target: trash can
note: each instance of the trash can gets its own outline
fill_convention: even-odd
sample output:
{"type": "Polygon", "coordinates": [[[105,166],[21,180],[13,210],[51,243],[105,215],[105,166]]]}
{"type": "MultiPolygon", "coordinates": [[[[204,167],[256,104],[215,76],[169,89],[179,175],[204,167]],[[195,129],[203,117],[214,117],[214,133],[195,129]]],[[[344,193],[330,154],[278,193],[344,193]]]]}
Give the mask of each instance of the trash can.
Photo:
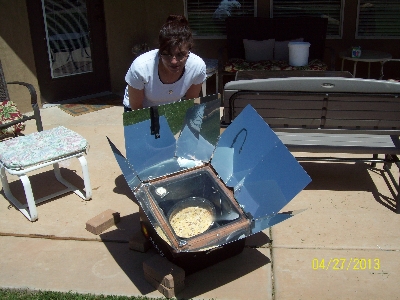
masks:
{"type": "Polygon", "coordinates": [[[292,66],[303,66],[308,65],[309,50],[310,44],[311,43],[305,42],[290,42],[288,43],[289,51],[289,64],[292,66]]]}

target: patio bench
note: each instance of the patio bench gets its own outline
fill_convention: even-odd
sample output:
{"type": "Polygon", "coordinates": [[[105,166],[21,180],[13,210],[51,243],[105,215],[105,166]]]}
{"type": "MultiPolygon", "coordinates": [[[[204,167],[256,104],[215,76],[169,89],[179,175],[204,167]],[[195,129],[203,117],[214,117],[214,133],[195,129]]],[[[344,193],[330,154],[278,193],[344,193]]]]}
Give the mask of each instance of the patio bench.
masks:
{"type": "Polygon", "coordinates": [[[275,18],[243,16],[241,17],[229,17],[225,19],[226,33],[226,45],[220,48],[218,53],[219,69],[218,73],[219,79],[219,91],[222,91],[223,87],[224,81],[230,81],[239,70],[303,70],[324,71],[329,68],[333,71],[335,62],[335,54],[333,50],[325,45],[328,22],[327,18],[315,17],[281,17],[275,18]],[[309,49],[309,62],[307,66],[295,67],[289,65],[289,58],[288,41],[299,41],[299,39],[305,42],[309,42],[311,45],[309,49]],[[246,59],[246,49],[244,44],[244,40],[252,41],[247,49],[251,52],[253,60],[246,59]],[[254,60],[252,53],[263,53],[263,60],[254,60]],[[330,66],[326,65],[324,57],[327,49],[330,55],[330,66]]]}
{"type": "Polygon", "coordinates": [[[383,168],[390,178],[395,190],[396,212],[400,213],[399,183],[390,170],[393,163],[400,169],[400,163],[397,156],[400,152],[400,83],[381,80],[373,80],[353,78],[327,77],[292,77],[233,81],[226,84],[224,90],[224,113],[221,126],[231,123],[244,107],[249,104],[253,106],[279,137],[289,150],[295,152],[353,154],[346,157],[328,157],[324,156],[296,157],[300,161],[316,161],[320,160],[337,161],[358,161],[371,162],[374,167],[376,163],[383,163],[383,168]]]}

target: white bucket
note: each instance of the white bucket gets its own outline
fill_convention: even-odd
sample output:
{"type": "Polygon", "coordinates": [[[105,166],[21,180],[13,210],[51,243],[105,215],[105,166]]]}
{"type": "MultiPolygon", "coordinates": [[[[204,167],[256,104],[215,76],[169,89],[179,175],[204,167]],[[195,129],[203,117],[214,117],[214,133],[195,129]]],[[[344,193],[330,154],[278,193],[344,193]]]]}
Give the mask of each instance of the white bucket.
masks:
{"type": "Polygon", "coordinates": [[[288,43],[289,51],[289,64],[292,66],[303,66],[308,65],[309,50],[310,44],[311,43],[305,42],[290,42],[288,43]]]}

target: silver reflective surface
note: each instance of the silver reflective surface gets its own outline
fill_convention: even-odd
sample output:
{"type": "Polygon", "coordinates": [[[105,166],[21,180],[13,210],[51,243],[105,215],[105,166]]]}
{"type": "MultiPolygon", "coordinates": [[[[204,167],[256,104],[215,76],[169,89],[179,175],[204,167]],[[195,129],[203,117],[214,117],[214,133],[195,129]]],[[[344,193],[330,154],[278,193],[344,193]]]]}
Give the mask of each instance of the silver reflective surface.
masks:
{"type": "Polygon", "coordinates": [[[215,99],[198,105],[184,101],[177,104],[159,106],[156,122],[159,126],[158,136],[150,131],[155,121],[150,115],[150,111],[144,110],[129,113],[130,122],[124,127],[127,158],[123,157],[110,141],[113,152],[128,183],[145,214],[159,236],[177,252],[201,251],[238,240],[272,226],[293,216],[293,212],[279,213],[285,205],[295,197],[311,180],[296,160],[275,134],[251,106],[247,106],[228,128],[219,137],[219,100],[215,99]],[[168,220],[171,209],[179,202],[192,197],[197,197],[208,200],[214,206],[215,218],[211,227],[203,234],[186,239],[176,235],[168,220]]]}
{"type": "Polygon", "coordinates": [[[128,161],[132,164],[140,179],[143,181],[166,174],[174,173],[180,169],[178,165],[174,160],[170,161],[175,156],[176,142],[175,138],[171,131],[165,116],[161,116],[159,119],[160,127],[160,134],[159,139],[152,135],[150,130],[151,124],[150,120],[146,120],[136,124],[124,127],[126,153],[128,161]]]}
{"type": "Polygon", "coordinates": [[[255,219],[263,218],[265,216],[272,216],[276,214],[299,192],[311,181],[309,177],[297,161],[280,140],[253,108],[249,104],[228,128],[221,135],[213,156],[211,163],[214,168],[226,185],[234,188],[235,199],[241,204],[244,211],[255,219]]]}
{"type": "Polygon", "coordinates": [[[131,189],[133,191],[139,186],[141,182],[137,176],[137,175],[132,167],[126,159],[110,140],[107,136],[107,138],[109,143],[116,159],[118,163],[128,185],[131,189]]]}
{"type": "Polygon", "coordinates": [[[178,140],[176,156],[188,159],[200,160],[207,163],[210,159],[215,147],[219,134],[219,101],[213,101],[205,104],[200,104],[188,109],[184,123],[184,127],[178,140]]]}
{"type": "Polygon", "coordinates": [[[159,118],[157,118],[159,125],[159,134],[157,137],[151,132],[152,122],[150,113],[150,109],[129,112],[130,117],[135,120],[146,118],[145,120],[128,125],[124,127],[125,143],[127,159],[133,167],[138,175],[141,181],[146,181],[157,178],[164,175],[173,174],[183,170],[195,167],[209,161],[214,150],[219,134],[219,100],[216,99],[205,103],[197,105],[184,105],[187,103],[174,103],[158,107],[159,118]],[[174,110],[169,109],[170,105],[176,109],[174,110]]]}

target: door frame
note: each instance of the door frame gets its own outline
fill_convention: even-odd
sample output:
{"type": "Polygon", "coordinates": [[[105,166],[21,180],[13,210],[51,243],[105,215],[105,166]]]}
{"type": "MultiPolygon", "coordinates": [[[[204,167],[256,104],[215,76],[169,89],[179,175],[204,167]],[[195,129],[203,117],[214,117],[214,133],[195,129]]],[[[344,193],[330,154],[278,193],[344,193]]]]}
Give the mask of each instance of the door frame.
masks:
{"type": "Polygon", "coordinates": [[[88,20],[90,28],[90,43],[92,60],[93,72],[77,74],[71,76],[52,78],[51,73],[44,20],[41,0],[26,0],[30,28],[36,69],[42,104],[47,103],[53,103],[75,98],[83,97],[93,94],[97,94],[111,91],[111,85],[107,47],[104,7],[103,0],[86,0],[87,8],[88,20]]]}

